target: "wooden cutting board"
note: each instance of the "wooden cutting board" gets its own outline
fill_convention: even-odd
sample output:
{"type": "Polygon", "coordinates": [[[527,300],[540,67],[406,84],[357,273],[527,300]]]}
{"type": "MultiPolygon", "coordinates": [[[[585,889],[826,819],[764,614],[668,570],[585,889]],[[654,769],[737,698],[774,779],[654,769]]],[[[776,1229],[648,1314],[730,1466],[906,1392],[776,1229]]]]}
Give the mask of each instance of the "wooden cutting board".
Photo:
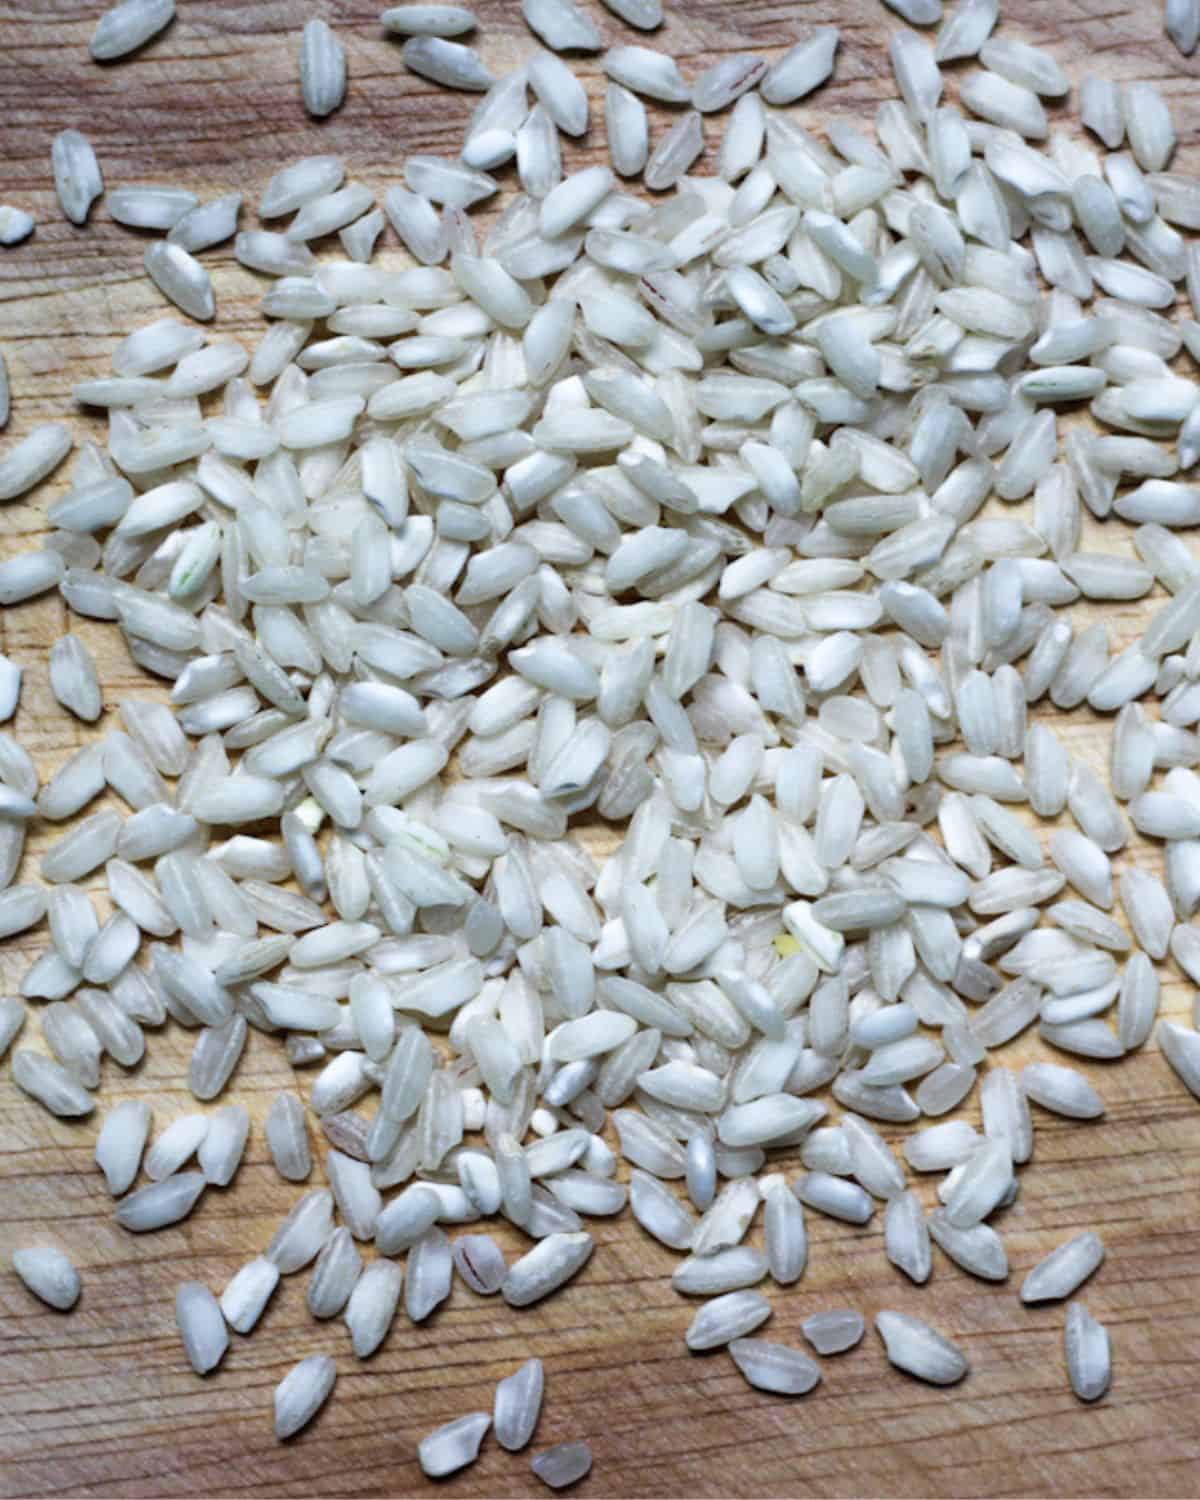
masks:
{"type": "MultiPolygon", "coordinates": [[[[260,1249],[297,1194],[269,1166],[261,1124],[274,1092],[297,1083],[278,1046],[255,1032],[228,1095],[249,1104],[255,1120],[246,1160],[232,1188],[212,1191],[186,1223],[143,1240],[119,1230],[92,1155],[99,1115],[119,1097],[145,1098],[159,1127],[196,1106],[184,1087],[191,1039],[173,1026],[153,1037],[146,1063],[129,1075],[107,1064],[98,1118],[78,1125],[53,1120],[0,1078],[0,1495],[433,1494],[414,1458],[419,1437],[451,1417],[491,1406],[495,1382],[533,1353],[546,1361],[547,1397],[534,1448],[584,1437],[596,1455],[588,1495],[822,1496],[1195,1495],[1200,1489],[1196,1370],[1200,1347],[1200,1112],[1151,1045],[1119,1067],[1082,1066],[1109,1104],[1104,1122],[1073,1127],[1038,1112],[1037,1154],[1003,1223],[1014,1271],[1002,1287],[972,1281],[938,1254],[930,1286],[915,1289],[883,1260],[880,1221],[861,1231],[810,1216],[811,1265],[798,1287],[772,1290],[769,1336],[797,1344],[802,1319],[822,1307],[898,1308],[932,1321],[970,1352],[972,1375],[949,1393],[917,1384],[887,1367],[873,1332],[854,1353],[825,1362],[823,1384],[804,1401],[783,1401],[748,1389],[725,1354],[690,1357],[681,1339],[692,1312],[668,1285],[674,1259],[625,1217],[594,1223],[598,1251],[571,1291],[523,1313],[456,1287],[448,1304],[418,1329],[401,1315],[383,1349],[364,1365],[352,1357],[343,1325],[316,1326],[304,1308],[304,1274],[283,1284],[251,1339],[235,1338],[221,1370],[202,1382],[187,1367],[173,1322],[174,1287],[192,1276],[219,1290],[260,1249]],[[1061,1308],[1023,1309],[1015,1291],[1028,1268],[1058,1242],[1088,1227],[1104,1235],[1109,1259],[1084,1296],[1113,1334],[1115,1386],[1094,1409],[1077,1404],[1064,1379],[1061,1308]],[[310,1430],[283,1447],[272,1437],[271,1390],[296,1359],[320,1350],[338,1359],[336,1395],[310,1430]],[[70,1317],[41,1308],[6,1269],[13,1249],[44,1240],[60,1243],[83,1270],[84,1296],[70,1317]]],[[[102,439],[102,422],[72,410],[73,382],[106,372],[117,339],[166,309],[140,269],[144,237],[113,224],[101,204],[86,231],[64,224],[51,191],[49,141],[60,128],[80,127],[93,139],[109,185],[171,181],[205,196],[241,187],[253,203],[271,171],[304,153],[342,152],[355,175],[383,191],[409,151],[455,152],[472,102],[409,76],[375,19],[382,0],[180,0],[179,20],[137,58],[105,69],[88,62],[86,48],[100,3],[0,0],[1,200],[31,207],[41,221],[32,242],[0,253],[0,340],[11,370],[14,412],[6,442],[51,416],[102,439]],[[345,109],[322,127],[305,118],[295,76],[300,26],[323,13],[347,45],[352,83],[345,109]]],[[[724,51],[779,49],[810,23],[842,27],[836,83],[797,115],[819,130],[835,111],[865,125],[892,91],[885,43],[898,21],[875,0],[668,0],[670,19],[653,43],[675,54],[689,77],[724,51]]],[[[1115,9],[1099,0],[1006,0],[1007,35],[1050,46],[1076,82],[1089,70],[1161,82],[1181,130],[1180,167],[1196,171],[1196,70],[1162,38],[1158,0],[1115,9]]],[[[0,614],[0,648],[26,668],[16,732],[47,776],[91,736],[54,703],[47,684],[47,649],[67,627],[79,631],[102,667],[108,729],[124,697],[161,691],[133,666],[114,628],[68,618],[55,597],[0,614]]],[[[236,266],[227,247],[204,256],[216,274],[220,333],[257,338],[259,279],[236,266]]],[[[447,1486],[456,1495],[544,1494],[524,1455],[507,1455],[489,1437],[479,1462],[447,1486]]],[[[481,0],[480,47],[498,72],[534,50],[514,0],[481,0]]],[[[44,528],[44,503],[64,489],[66,469],[34,501],[0,508],[0,556],[25,551],[44,528]]],[[[1083,712],[1053,721],[1074,753],[1104,767],[1111,721],[1083,712]]],[[[10,992],[47,941],[44,927],[0,949],[0,985],[10,992]]],[[[1116,646],[1136,634],[1153,601],[1104,611],[1116,646]]],[[[1163,966],[1165,1014],[1186,1020],[1193,993],[1171,964],[1163,966]]],[[[1128,528],[1114,522],[1088,544],[1129,552],[1128,528]]],[[[607,42],[640,40],[592,3],[607,42]]],[[[597,108],[604,89],[594,59],[579,64],[597,108]]],[[[1010,1066],[1049,1053],[1030,1040],[1003,1057],[1010,1066]]],[[[1158,869],[1157,852],[1139,843],[1124,857],[1158,869]]],[[[41,833],[34,835],[21,879],[35,871],[41,833]]],[[[519,1238],[497,1231],[511,1257],[519,1238]]]]}

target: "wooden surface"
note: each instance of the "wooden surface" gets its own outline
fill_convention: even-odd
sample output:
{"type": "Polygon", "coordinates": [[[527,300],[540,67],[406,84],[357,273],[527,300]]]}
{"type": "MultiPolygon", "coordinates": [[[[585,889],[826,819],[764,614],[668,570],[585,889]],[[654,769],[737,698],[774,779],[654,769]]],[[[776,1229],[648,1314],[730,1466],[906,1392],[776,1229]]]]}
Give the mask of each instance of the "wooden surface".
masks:
{"type": "MultiPolygon", "coordinates": [[[[825,1363],[823,1385],[796,1403],[750,1391],[724,1354],[689,1357],[681,1340],[692,1310],[669,1288],[673,1258],[628,1219],[594,1222],[597,1254],[569,1292],[520,1314],[457,1286],[448,1304],[417,1330],[401,1315],[383,1349],[365,1365],[353,1359],[343,1324],[315,1325],[304,1308],[305,1274],[286,1280],[252,1338],[235,1340],[221,1371],[201,1382],[187,1368],[172,1319],[174,1285],[195,1276],[219,1291],[298,1196],[268,1166],[261,1123],[272,1093],[294,1081],[280,1047],[255,1033],[228,1096],[248,1103],[255,1120],[246,1161],[230,1190],[211,1190],[190,1221],[142,1239],[120,1232],[91,1153],[100,1116],[121,1095],[147,1099],[159,1127],[195,1106],[184,1086],[190,1039],[173,1026],[151,1037],[147,1061],[129,1076],[106,1062],[102,1110],[83,1125],[53,1121],[0,1076],[0,1495],[432,1494],[414,1459],[418,1438],[447,1418],[491,1405],[494,1383],[533,1352],[546,1361],[548,1394],[535,1446],[586,1437],[596,1455],[587,1495],[1194,1495],[1200,1492],[1200,1414],[1195,1395],[1200,1336],[1200,1111],[1151,1046],[1119,1066],[1082,1065],[1109,1103],[1105,1122],[1073,1127],[1038,1112],[1037,1153],[1003,1222],[1014,1274],[999,1288],[973,1281],[939,1255],[929,1287],[915,1289],[883,1260],[880,1221],[862,1231],[810,1217],[811,1267],[795,1289],[772,1289],[769,1336],[798,1343],[800,1321],[820,1307],[901,1308],[936,1323],[970,1352],[972,1375],[950,1393],[919,1385],[887,1367],[873,1332],[854,1353],[825,1363]],[[1114,1389],[1095,1409],[1079,1406],[1066,1387],[1061,1349],[1062,1308],[1022,1309],[1015,1294],[1023,1273],[1055,1243],[1087,1227],[1103,1233],[1109,1259],[1084,1296],[1113,1333],[1114,1389]],[[340,1378],[332,1401],[307,1433],[283,1447],[272,1436],[271,1389],[294,1360],[318,1350],[336,1355],[340,1378]],[[11,1250],[39,1239],[60,1242],[83,1271],[84,1297],[65,1318],[38,1305],[7,1270],[11,1250]]],[[[359,177],[383,191],[409,150],[454,151],[471,103],[406,74],[375,19],[381,0],[180,0],[180,19],[136,59],[101,70],[85,54],[98,5],[71,0],[0,0],[1,199],[33,208],[40,225],[28,245],[0,253],[0,336],[10,367],[15,410],[6,441],[53,415],[102,436],[101,423],[72,413],[69,391],[79,377],[104,373],[117,338],[165,309],[141,271],[142,237],[113,224],[101,206],[84,232],[62,222],[50,188],[49,143],[56,130],[76,125],[92,136],[109,184],[175,181],[206,195],[241,186],[253,201],[270,171],[308,151],[341,151],[359,177]],[[300,25],[323,12],[347,45],[352,84],[345,110],[320,128],[303,116],[294,72],[300,25]]],[[[799,115],[818,129],[834,110],[863,119],[891,92],[884,42],[898,21],[873,0],[668,0],[673,15],[659,37],[690,76],[719,51],[779,47],[801,22],[842,26],[837,82],[799,115]]],[[[1090,68],[1163,82],[1181,127],[1180,165],[1197,170],[1195,73],[1161,37],[1159,0],[1006,0],[1007,34],[1050,46],[1076,82],[1090,68]]],[[[89,736],[49,697],[45,654],[68,620],[55,599],[0,615],[0,648],[27,668],[17,732],[47,775],[89,736]]],[[[456,1495],[545,1494],[523,1456],[506,1455],[489,1437],[478,1465],[448,1482],[456,1495]]],[[[103,666],[107,727],[122,696],[156,690],[129,661],[115,629],[73,621],[103,666]]],[[[253,336],[258,280],[232,264],[227,248],[205,255],[217,278],[220,332],[253,336]]],[[[481,49],[497,69],[533,50],[514,0],[483,0],[481,49]]],[[[42,528],[44,501],[64,489],[66,470],[35,501],[0,508],[0,556],[22,551],[42,528]]],[[[1110,724],[1085,712],[1055,722],[1074,752],[1103,767],[1110,724]]],[[[47,941],[44,927],[0,949],[0,985],[10,991],[47,941]]],[[[1164,1012],[1186,1019],[1192,991],[1167,964],[1164,1012]]],[[[1150,602],[1107,611],[1115,643],[1129,639],[1150,602]]],[[[1113,522],[1097,544],[1127,552],[1128,528],[1113,522]]],[[[638,40],[593,4],[607,40],[638,40]]],[[[1006,1064],[1045,1054],[1035,1040],[1007,1050],[1006,1064]]],[[[1157,868],[1156,852],[1135,844],[1125,857],[1157,868]]],[[[595,61],[583,61],[594,101],[599,95],[595,61]]],[[[35,1016],[23,1040],[38,1046],[35,1016]]]]}

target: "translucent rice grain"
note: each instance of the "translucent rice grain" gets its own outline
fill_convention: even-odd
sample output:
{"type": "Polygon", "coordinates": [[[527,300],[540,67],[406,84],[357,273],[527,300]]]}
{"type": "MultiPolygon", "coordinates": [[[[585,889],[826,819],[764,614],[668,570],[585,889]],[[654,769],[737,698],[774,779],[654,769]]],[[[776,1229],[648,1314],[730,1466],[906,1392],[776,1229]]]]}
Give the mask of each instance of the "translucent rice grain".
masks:
{"type": "MultiPolygon", "coordinates": [[[[549,1487],[555,1490],[567,1487],[586,1477],[592,1466],[592,1452],[587,1442],[576,1441],[557,1445],[535,1456],[530,1465],[531,1471],[549,1487]]],[[[631,0],[605,0],[606,5],[615,10],[628,8],[631,0]]],[[[640,9],[644,0],[635,0],[640,9]]]]}
{"type": "Polygon", "coordinates": [[[1111,1380],[1111,1349],[1108,1330],[1094,1318],[1080,1302],[1068,1305],[1064,1334],[1065,1353],[1069,1380],[1073,1391],[1080,1400],[1088,1402],[1098,1400],[1108,1390],[1111,1380]]]}

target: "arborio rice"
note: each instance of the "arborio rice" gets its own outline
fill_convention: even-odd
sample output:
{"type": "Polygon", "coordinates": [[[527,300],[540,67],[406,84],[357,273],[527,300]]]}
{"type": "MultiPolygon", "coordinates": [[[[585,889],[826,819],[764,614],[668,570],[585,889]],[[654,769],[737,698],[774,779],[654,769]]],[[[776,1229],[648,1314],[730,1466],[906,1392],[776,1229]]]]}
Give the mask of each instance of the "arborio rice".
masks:
{"type": "MultiPolygon", "coordinates": [[[[116,187],[112,217],[155,233],[144,268],[171,308],[113,349],[113,376],[83,383],[79,403],[108,418],[105,443],[45,423],[0,453],[0,499],[21,498],[74,458],[41,549],[0,563],[0,601],[13,605],[57,589],[73,615],[111,623],[166,698],[107,703],[91,651],[67,633],[48,663],[58,703],[103,732],[43,781],[16,738],[0,737],[0,934],[48,925],[50,944],[0,1011],[13,1084],[58,1117],[89,1117],[108,1083],[94,1149],[124,1229],[173,1225],[234,1179],[251,1123],[240,1103],[164,1121],[111,1086],[166,1023],[195,1032],[190,1091],[207,1104],[234,1081],[249,1027],[277,1036],[301,1074],[266,1114],[267,1147],[281,1179],[309,1185],[263,1252],[220,1289],[182,1282],[175,1307],[185,1357],[204,1376],[257,1321],[281,1278],[311,1266],[310,1312],[344,1320],[358,1359],[380,1347],[400,1305],[419,1323],[449,1296],[455,1267],[471,1292],[524,1308],[585,1272],[595,1244],[583,1221],[623,1212],[683,1260],[673,1285],[701,1302],[683,1336],[692,1351],[724,1348],[751,1386],[798,1397],[821,1380],[807,1353],[754,1335],[807,1268],[806,1209],[878,1233],[889,1261],[920,1285],[937,1246],[970,1276],[1007,1280],[1002,1212],[1016,1199],[1041,1110],[1084,1121],[1105,1113],[1089,1064],[1135,1052],[1154,1030],[1164,958],[1200,981],[1200,572],[1180,532],[1200,519],[1198,323],[1173,314],[1178,288],[1200,306],[1200,184],[1174,170],[1175,125],[1156,87],[1085,78],[1077,101],[1087,135],[1045,113],[1070,87],[1053,56],[999,30],[996,0],[888,0],[904,22],[886,42],[896,89],[869,127],[791,107],[838,72],[837,28],[808,28],[772,56],[725,55],[690,79],[653,42],[658,3],[605,0],[614,17],[648,34],[602,51],[609,163],[571,161],[594,103],[559,52],[604,50],[594,18],[571,0],[525,0],[524,19],[545,49],[496,78],[461,7],[401,4],[381,17],[414,74],[480,95],[459,158],[408,155],[397,183],[361,184],[330,154],[284,166],[265,187],[258,226],[239,229],[241,197],[116,187]],[[253,350],[200,328],[220,313],[203,251],[232,238],[236,259],[264,277],[263,330],[253,350]],[[1074,756],[1044,706],[1099,713],[1111,728],[1107,775],[1074,756]],[[1107,606],[1144,599],[1145,632],[1114,655],[1107,606]],[[499,1213],[532,1243],[513,1264],[476,1223],[499,1213]],[[35,821],[64,825],[32,879],[21,858],[35,821]],[[1009,1069],[1002,1049],[1036,1027],[1048,1055],[1009,1069]],[[932,1213],[905,1169],[941,1176],[932,1213]],[[405,247],[373,257],[387,220],[405,247]],[[960,1116],[979,1084],[982,1133],[960,1116]],[[765,1250],[747,1243],[762,1203],[765,1250]]],[[[419,1444],[424,1472],[441,1477],[475,1460],[490,1425],[508,1450],[530,1443],[543,1400],[537,1359],[500,1382],[494,1411],[457,1416],[419,1444]]],[[[968,1375],[960,1345],[906,1312],[872,1310],[889,1361],[936,1385],[968,1375]]],[[[322,19],[297,39],[302,101],[319,118],[346,98],[346,48],[322,19]]],[[[1104,1244],[1089,1230],[1025,1271],[1020,1300],[1060,1302],[1102,1267],[1104,1244]]],[[[332,1393],[339,1364],[324,1352],[297,1363],[275,1391],[276,1437],[299,1433],[332,1393]]],[[[81,225],[105,186],[92,146],[73,129],[53,140],[52,171],[64,214],[81,225]]],[[[1064,1324],[1066,1375],[1083,1402],[1109,1387],[1109,1334],[1075,1301],[1064,1324]]],[[[91,55],[106,62],[141,47],[173,20],[171,0],[126,0],[99,21],[91,55]]],[[[38,1244],[14,1256],[16,1274],[55,1309],[74,1305],[81,1278],[61,1250],[38,1244]]],[[[803,1333],[821,1356],[856,1346],[864,1315],[842,1307],[808,1316],[803,1333]]],[[[1200,1035],[1164,1020],[1159,1048],[1183,1085],[1200,1097],[1200,1035]]],[[[551,1488],[588,1473],[587,1444],[568,1442],[532,1460],[551,1488]]],[[[1200,30],[1196,4],[1166,4],[1165,30],[1189,54],[1200,30]]],[[[17,708],[22,664],[0,660],[1,717],[17,708]]],[[[33,220],[6,205],[0,239],[16,244],[33,220]]]]}

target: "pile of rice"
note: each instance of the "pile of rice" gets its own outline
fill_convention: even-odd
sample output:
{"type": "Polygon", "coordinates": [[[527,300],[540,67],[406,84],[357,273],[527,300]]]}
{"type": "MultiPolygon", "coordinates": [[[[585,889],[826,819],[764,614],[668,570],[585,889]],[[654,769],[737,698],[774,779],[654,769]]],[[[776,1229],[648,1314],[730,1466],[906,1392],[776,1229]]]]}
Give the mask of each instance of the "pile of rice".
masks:
{"type": "MultiPolygon", "coordinates": [[[[1200,322],[1200,182],[1174,171],[1175,124],[1155,86],[1082,80],[1079,130],[1051,112],[1072,90],[1053,55],[998,25],[997,1],[888,0],[905,23],[885,41],[896,90],[869,126],[820,105],[845,47],[835,27],[806,27],[772,55],[728,54],[690,80],[655,42],[659,0],[606,0],[608,19],[568,0],[524,0],[530,55],[497,79],[460,6],[400,4],[381,17],[413,73],[481,96],[457,158],[409,154],[382,188],[352,179],[338,157],[310,156],[275,173],[245,229],[238,192],[206,202],[177,187],[109,187],[112,217],[151,232],[144,268],[170,307],[112,350],[112,373],[75,389],[104,441],[46,423],[0,452],[0,500],[54,485],[41,548],[0,562],[0,604],[58,592],[73,615],[112,623],[157,690],[110,705],[88,646],[69,633],[49,653],[54,698],[95,733],[47,780],[15,737],[0,735],[0,936],[48,925],[48,946],[0,1008],[0,1050],[14,1084],[56,1116],[90,1122],[107,1084],[94,1155],[130,1234],[175,1224],[233,1185],[252,1122],[235,1089],[249,1027],[277,1037],[296,1073],[264,1121],[270,1159],[298,1197],[270,1243],[223,1287],[179,1286],[180,1358],[216,1381],[231,1335],[250,1333],[282,1277],[307,1270],[312,1317],[345,1322],[275,1390],[276,1438],[304,1429],[349,1363],[436,1312],[455,1281],[520,1309],[565,1286],[593,1256],[589,1219],[623,1214],[679,1256],[680,1333],[691,1351],[723,1350],[764,1398],[805,1395],[873,1320],[891,1363],[936,1385],[967,1377],[972,1339],[887,1308],[825,1308],[803,1322],[811,1353],[758,1334],[806,1270],[808,1213],[842,1220],[920,1285],[939,1251],[973,1278],[1009,1281],[1003,1228],[1043,1112],[1084,1123],[1104,1116],[1104,1071],[1155,1039],[1182,1086],[1200,1098],[1200,1031],[1158,1016],[1163,964],[1200,983],[1200,565],[1185,538],[1200,521],[1200,322]],[[160,1121],[121,1082],[163,1027],[190,1030],[192,1113],[160,1121]],[[253,350],[206,327],[220,316],[204,252],[232,239],[237,260],[263,276],[263,332],[253,350]],[[1106,767],[1076,757],[1056,709],[1108,734],[1106,767]],[[1110,607],[1144,599],[1142,634],[1113,654],[1110,607]],[[602,51],[603,124],[570,59],[602,51]],[[499,1214],[530,1242],[512,1263],[481,1222],[499,1214]],[[38,819],[57,829],[35,870],[24,840],[38,819]]],[[[1064,1372],[1082,1402],[1109,1389],[1110,1334],[1074,1296],[1106,1256],[1089,1230],[1027,1270],[1019,1300],[1063,1302],[1064,1372]]],[[[489,1429],[512,1452],[533,1441],[545,1383],[536,1358],[499,1383],[494,1411],[461,1414],[419,1444],[422,1469],[439,1478],[473,1461],[489,1429]]],[[[300,93],[314,119],[352,108],[343,43],[316,19],[298,40],[300,93]]],[[[92,57],[129,58],[174,21],[174,0],[124,0],[98,23],[92,57]]],[[[52,1308],[73,1308],[83,1288],[67,1233],[14,1255],[15,1273],[52,1308]]],[[[63,131],[51,160],[63,213],[85,225],[105,183],[86,136],[63,131]]],[[[588,1444],[571,1440],[533,1458],[533,1473],[557,1489],[590,1471],[588,1444]]],[[[1164,26],[1182,53],[1196,48],[1200,4],[1167,0],[1164,26]]],[[[0,657],[0,721],[17,712],[24,664],[0,657]]],[[[23,208],[0,205],[0,243],[19,244],[35,227],[23,208]]]]}

